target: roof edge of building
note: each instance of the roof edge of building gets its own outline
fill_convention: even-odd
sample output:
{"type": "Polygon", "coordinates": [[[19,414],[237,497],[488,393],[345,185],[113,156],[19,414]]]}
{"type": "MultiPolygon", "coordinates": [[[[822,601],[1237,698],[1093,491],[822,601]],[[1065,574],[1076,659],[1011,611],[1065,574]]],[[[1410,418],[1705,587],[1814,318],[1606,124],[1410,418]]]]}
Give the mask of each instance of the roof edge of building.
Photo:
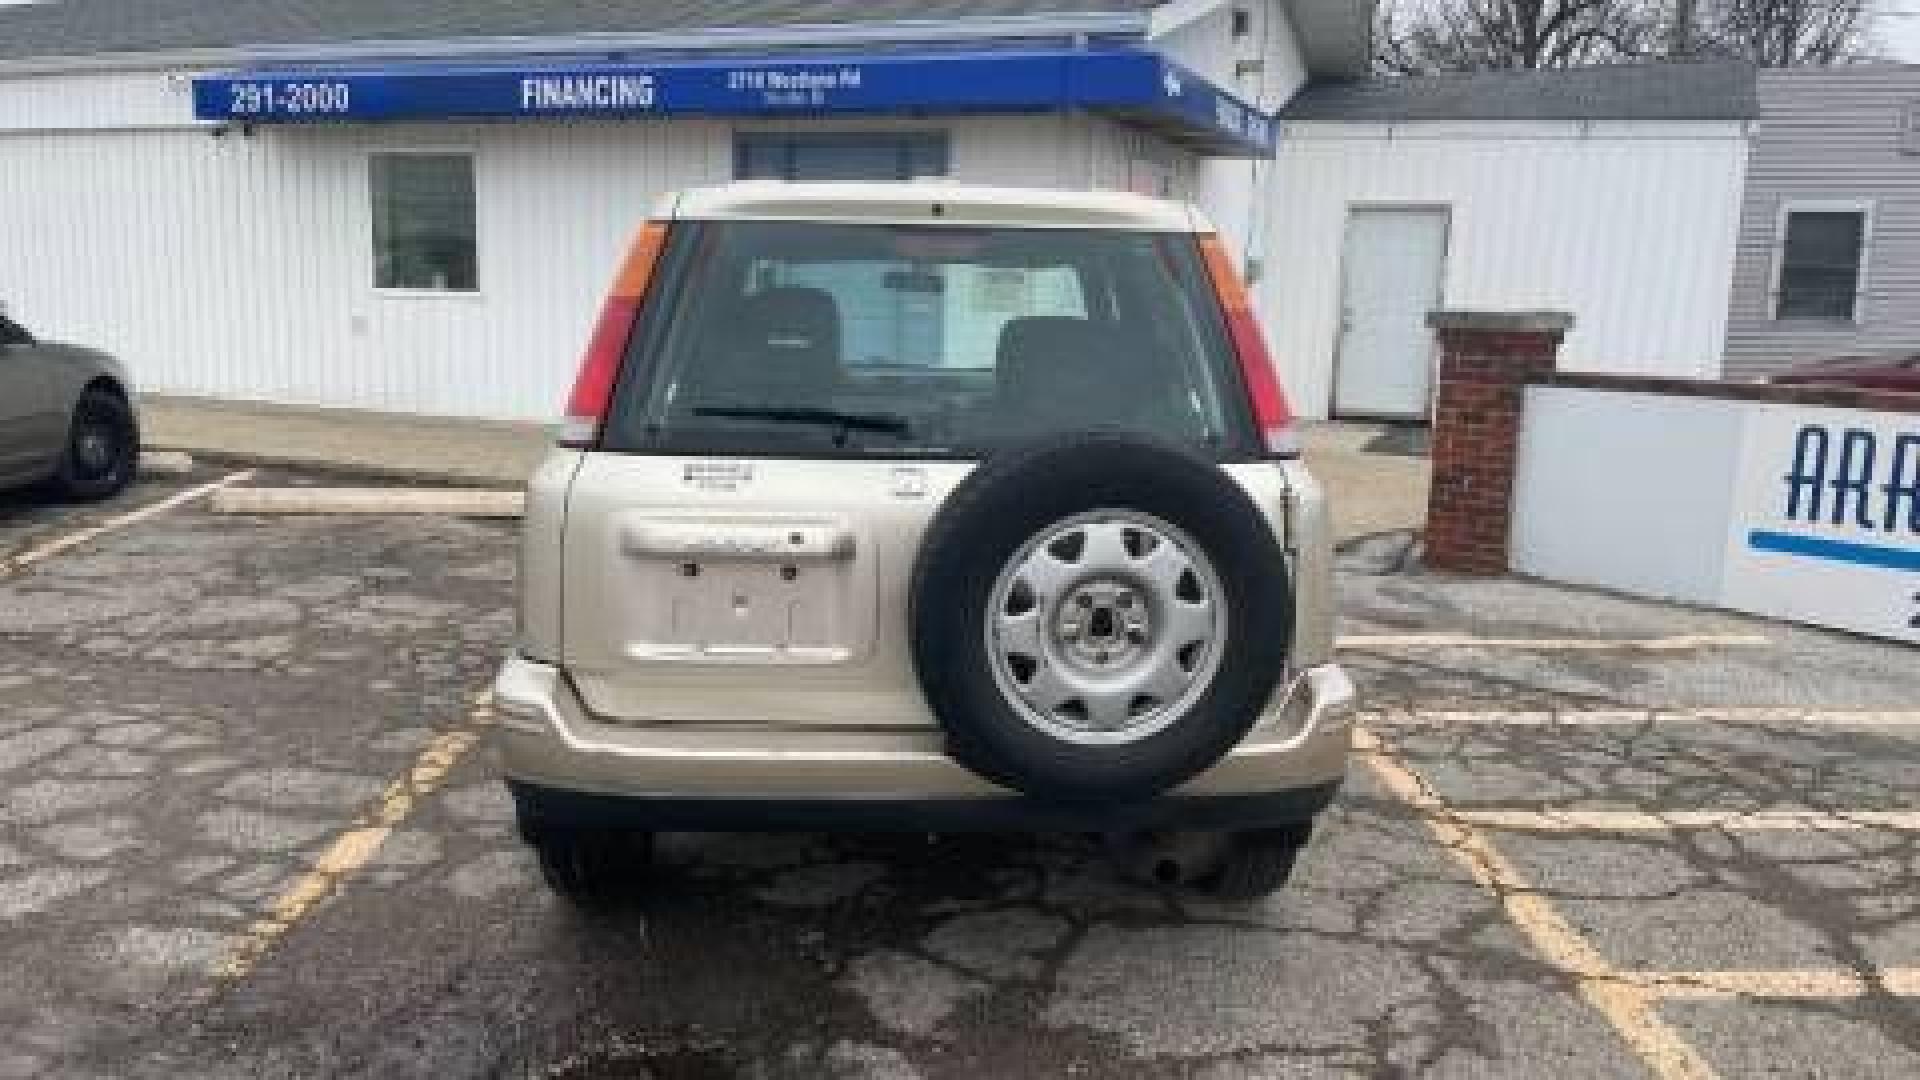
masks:
{"type": "Polygon", "coordinates": [[[1286,7],[1301,45],[1308,68],[1315,75],[1355,78],[1363,76],[1371,69],[1373,22],[1377,0],[1286,0],[1286,7]]]}
{"type": "Polygon", "coordinates": [[[91,71],[120,71],[262,62],[350,62],[364,60],[499,58],[580,53],[661,52],[701,53],[765,49],[796,49],[1004,41],[1086,37],[1144,37],[1149,29],[1149,11],[1124,11],[985,16],[956,20],[919,19],[775,26],[716,27],[684,30],[431,38],[373,38],[342,41],[259,43],[193,48],[122,51],[62,56],[50,55],[0,59],[0,77],[91,71]]]}
{"type": "Polygon", "coordinates": [[[1432,75],[1313,80],[1277,117],[1287,124],[1393,124],[1463,122],[1673,121],[1677,122],[1757,120],[1759,67],[1744,61],[1711,60],[1600,65],[1568,69],[1453,72],[1432,75]],[[1549,87],[1576,93],[1544,94],[1537,91],[1549,87]],[[1694,81],[1683,88],[1673,85],[1680,80],[1694,81]]]}

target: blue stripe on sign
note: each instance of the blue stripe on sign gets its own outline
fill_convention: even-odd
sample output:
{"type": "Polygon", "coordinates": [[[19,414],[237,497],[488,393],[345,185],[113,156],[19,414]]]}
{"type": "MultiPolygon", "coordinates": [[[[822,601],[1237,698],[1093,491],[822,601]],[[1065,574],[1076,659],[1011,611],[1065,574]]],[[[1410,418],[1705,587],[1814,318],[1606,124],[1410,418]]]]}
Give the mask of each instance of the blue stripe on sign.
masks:
{"type": "Polygon", "coordinates": [[[1898,570],[1920,572],[1920,550],[1874,545],[1760,530],[1754,530],[1749,535],[1749,547],[1755,550],[1807,557],[1898,570]]]}

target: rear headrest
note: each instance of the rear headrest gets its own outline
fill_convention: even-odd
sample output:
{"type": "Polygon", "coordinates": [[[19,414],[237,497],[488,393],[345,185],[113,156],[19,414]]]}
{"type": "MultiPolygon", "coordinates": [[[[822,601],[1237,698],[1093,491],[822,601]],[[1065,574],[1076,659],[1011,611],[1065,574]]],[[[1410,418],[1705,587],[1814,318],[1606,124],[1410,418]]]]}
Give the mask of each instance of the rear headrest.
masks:
{"type": "Polygon", "coordinates": [[[789,361],[808,366],[839,366],[841,358],[841,319],[836,301],[830,293],[818,288],[787,286],[770,289],[747,297],[735,313],[736,344],[759,354],[772,364],[783,365],[789,361]]]}
{"type": "Polygon", "coordinates": [[[1100,399],[1117,376],[1112,349],[1105,347],[1107,335],[1087,320],[1072,317],[1036,316],[1010,319],[1002,329],[997,354],[997,394],[1013,408],[1078,408],[1100,399]]]}
{"type": "Polygon", "coordinates": [[[1037,316],[1012,319],[1002,329],[997,358],[996,399],[1002,422],[1013,432],[1024,435],[1116,424],[1151,431],[1170,430],[1168,417],[1183,406],[1179,369],[1155,354],[1156,343],[1142,333],[1125,334],[1103,323],[1073,317],[1037,316]]]}
{"type": "Polygon", "coordinates": [[[837,304],[830,293],[816,288],[778,287],[745,297],[709,313],[714,328],[705,345],[703,360],[689,374],[687,399],[695,404],[758,404],[803,405],[817,396],[831,393],[840,378],[841,325],[837,304]]]}
{"type": "Polygon", "coordinates": [[[1101,335],[1096,327],[1085,319],[1061,316],[1030,316],[1010,319],[1001,330],[997,351],[997,365],[1002,373],[1021,377],[1031,364],[1050,361],[1066,364],[1094,359],[1089,353],[1099,347],[1101,335]]]}

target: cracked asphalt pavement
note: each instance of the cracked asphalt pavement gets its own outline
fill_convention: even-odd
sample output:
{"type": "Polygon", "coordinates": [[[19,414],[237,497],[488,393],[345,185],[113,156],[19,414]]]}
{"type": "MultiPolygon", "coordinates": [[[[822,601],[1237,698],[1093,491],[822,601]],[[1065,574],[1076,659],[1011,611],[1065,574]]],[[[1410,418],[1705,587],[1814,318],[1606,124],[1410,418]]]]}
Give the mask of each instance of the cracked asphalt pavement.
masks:
{"type": "MultiPolygon", "coordinates": [[[[1533,641],[1759,634],[1765,644],[1654,651],[1360,644],[1344,657],[1367,695],[1369,744],[1286,892],[1260,905],[1229,905],[1118,881],[1097,843],[1080,837],[673,836],[657,883],[619,910],[583,916],[551,898],[515,837],[475,702],[512,636],[513,527],[452,518],[228,518],[189,503],[0,577],[0,1077],[974,1078],[979,1077],[1912,1077],[1920,1069],[1920,667],[1911,648],[1516,580],[1467,581],[1420,574],[1401,535],[1351,544],[1341,579],[1348,635],[1448,633],[1533,641]]],[[[73,509],[0,498],[0,560],[223,473],[142,484],[112,506],[73,509]]],[[[258,484],[315,482],[317,474],[262,474],[258,484]]]]}

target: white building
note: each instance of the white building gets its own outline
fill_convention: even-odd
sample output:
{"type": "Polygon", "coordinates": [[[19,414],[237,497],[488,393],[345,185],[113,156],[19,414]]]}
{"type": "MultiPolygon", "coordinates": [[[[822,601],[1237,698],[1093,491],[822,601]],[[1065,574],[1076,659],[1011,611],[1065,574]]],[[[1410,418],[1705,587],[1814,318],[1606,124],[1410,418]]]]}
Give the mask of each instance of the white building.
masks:
{"type": "Polygon", "coordinates": [[[1671,64],[1339,82],[1309,87],[1281,110],[1281,137],[1270,191],[1263,315],[1298,409],[1312,415],[1420,416],[1429,408],[1433,346],[1424,315],[1433,308],[1554,309],[1577,316],[1559,361],[1565,369],[1686,377],[1719,378],[1756,99],[1753,68],[1739,64],[1671,64]]]}
{"type": "Polygon", "coordinates": [[[1434,345],[1423,319],[1432,307],[1558,308],[1578,316],[1562,362],[1573,369],[1710,377],[1720,374],[1756,100],[1751,68],[1705,64],[1368,80],[1369,0],[749,0],[721,5],[533,0],[513,5],[312,5],[290,0],[64,0],[0,8],[0,303],[32,330],[117,351],[150,391],[459,415],[548,418],[558,407],[617,257],[659,192],[734,178],[901,179],[935,174],[973,183],[1138,190],[1196,199],[1246,260],[1282,377],[1302,415],[1424,417],[1430,396],[1434,345]]]}
{"type": "Polygon", "coordinates": [[[742,176],[893,180],[934,173],[978,183],[1142,190],[1201,199],[1246,257],[1260,260],[1271,173],[1272,113],[1310,78],[1354,77],[1365,72],[1370,2],[1329,0],[998,0],[994,2],[759,0],[718,5],[530,0],[517,4],[312,5],[292,0],[67,0],[0,8],[0,304],[36,333],[116,351],[149,391],[462,415],[545,418],[556,412],[619,254],[660,192],[742,176]]]}

